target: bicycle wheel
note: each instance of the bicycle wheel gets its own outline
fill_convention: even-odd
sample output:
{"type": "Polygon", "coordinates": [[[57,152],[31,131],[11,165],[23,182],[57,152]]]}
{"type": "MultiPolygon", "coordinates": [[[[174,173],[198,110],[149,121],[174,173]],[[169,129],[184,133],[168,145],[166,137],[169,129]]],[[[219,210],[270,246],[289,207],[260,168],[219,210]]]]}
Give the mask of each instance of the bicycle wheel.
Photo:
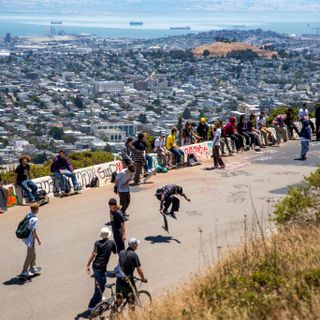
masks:
{"type": "Polygon", "coordinates": [[[91,312],[90,319],[93,320],[111,320],[112,316],[111,308],[109,304],[110,303],[103,302],[103,301],[96,305],[95,309],[91,312]]]}
{"type": "Polygon", "coordinates": [[[150,293],[149,292],[144,290],[141,290],[137,292],[138,300],[136,304],[141,307],[146,307],[150,306],[152,302],[152,298],[150,293]]]}

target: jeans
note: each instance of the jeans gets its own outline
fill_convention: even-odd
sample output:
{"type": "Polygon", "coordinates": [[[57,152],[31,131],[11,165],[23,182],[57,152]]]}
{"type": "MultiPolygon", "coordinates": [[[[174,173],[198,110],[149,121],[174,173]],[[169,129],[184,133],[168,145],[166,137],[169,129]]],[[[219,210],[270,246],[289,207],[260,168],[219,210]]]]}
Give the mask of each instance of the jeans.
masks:
{"type": "Polygon", "coordinates": [[[181,159],[182,157],[182,162],[184,162],[184,154],[183,150],[176,148],[174,148],[174,147],[170,149],[170,152],[174,155],[176,159],[176,163],[181,163],[181,159]]]}
{"type": "Polygon", "coordinates": [[[144,166],[144,167],[146,171],[151,170],[152,170],[153,166],[153,161],[152,157],[148,154],[145,155],[146,162],[144,166]]]}
{"type": "Polygon", "coordinates": [[[134,176],[134,183],[140,183],[140,177],[143,165],[143,163],[139,162],[134,162],[136,168],[134,176]]]}
{"type": "Polygon", "coordinates": [[[172,204],[172,206],[170,212],[173,213],[177,211],[179,211],[180,205],[180,201],[177,197],[173,196],[169,197],[167,197],[164,201],[164,212],[168,212],[168,210],[171,204],[172,204]]]}
{"type": "Polygon", "coordinates": [[[95,289],[93,297],[91,299],[88,307],[90,308],[94,308],[102,299],[102,295],[105,289],[106,281],[106,276],[104,271],[97,270],[93,269],[94,275],[94,279],[95,289]]]}
{"type": "Polygon", "coordinates": [[[278,125],[274,125],[275,131],[276,129],[277,144],[280,144],[281,142],[281,135],[282,137],[284,142],[288,141],[287,140],[287,132],[286,127],[282,127],[278,125]]]}
{"type": "Polygon", "coordinates": [[[214,146],[213,149],[213,153],[214,167],[217,168],[219,167],[219,165],[223,167],[225,166],[225,165],[220,155],[220,146],[214,146]]]}
{"type": "Polygon", "coordinates": [[[37,187],[35,183],[30,180],[25,180],[20,183],[20,184],[22,188],[26,193],[30,201],[35,201],[36,194],[37,190],[37,187]]]}
{"type": "Polygon", "coordinates": [[[306,155],[309,150],[309,141],[301,141],[301,158],[304,159],[306,158],[306,155]]]}
{"type": "Polygon", "coordinates": [[[126,214],[126,211],[130,204],[130,199],[131,201],[130,194],[129,192],[119,192],[120,203],[122,212],[124,213],[122,214],[126,214]]]}
{"type": "Polygon", "coordinates": [[[61,191],[65,192],[66,190],[66,177],[67,177],[71,178],[74,190],[78,188],[78,182],[76,176],[71,172],[67,170],[63,170],[63,173],[59,172],[55,172],[54,175],[54,176],[59,178],[61,182],[61,191]]]}

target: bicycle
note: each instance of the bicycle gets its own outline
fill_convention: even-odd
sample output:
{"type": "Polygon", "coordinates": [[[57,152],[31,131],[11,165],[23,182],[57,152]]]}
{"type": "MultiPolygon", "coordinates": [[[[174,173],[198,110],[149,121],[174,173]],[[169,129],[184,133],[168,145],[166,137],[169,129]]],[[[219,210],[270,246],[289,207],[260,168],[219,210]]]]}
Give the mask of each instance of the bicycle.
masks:
{"type": "MultiPolygon", "coordinates": [[[[145,306],[151,305],[152,301],[151,295],[148,291],[144,290],[139,290],[134,286],[130,282],[129,278],[125,278],[131,288],[133,293],[133,298],[130,302],[128,299],[122,297],[122,294],[119,294],[114,291],[115,283],[110,284],[106,284],[105,288],[108,288],[111,292],[110,298],[103,297],[102,301],[96,305],[95,309],[91,312],[90,319],[93,320],[110,320],[115,319],[116,316],[124,311],[127,307],[133,312],[136,306],[141,308],[145,306]]],[[[107,278],[115,278],[114,272],[107,272],[107,278]]],[[[142,284],[142,280],[134,276],[135,283],[140,283],[139,288],[140,288],[142,284]]]]}

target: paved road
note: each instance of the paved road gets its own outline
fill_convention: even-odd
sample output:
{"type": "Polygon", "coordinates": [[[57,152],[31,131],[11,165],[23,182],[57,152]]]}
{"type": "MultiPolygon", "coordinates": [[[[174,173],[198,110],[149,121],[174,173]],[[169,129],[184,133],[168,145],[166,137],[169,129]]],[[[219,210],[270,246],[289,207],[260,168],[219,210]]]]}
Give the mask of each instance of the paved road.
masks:
{"type": "MultiPolygon", "coordinates": [[[[281,147],[268,148],[263,154],[251,152],[227,158],[228,165],[226,170],[208,171],[202,169],[210,164],[192,168],[188,168],[157,176],[153,179],[153,183],[134,188],[132,196],[131,219],[127,225],[129,237],[135,236],[143,241],[138,250],[149,283],[145,287],[155,295],[170,287],[174,287],[188,279],[191,273],[197,272],[207,264],[216,260],[218,252],[231,245],[238,244],[243,233],[243,218],[246,213],[252,222],[252,206],[249,195],[251,193],[256,207],[265,226],[268,226],[267,218],[275,201],[286,193],[287,185],[296,184],[319,164],[320,145],[313,144],[308,161],[298,162],[292,159],[298,154],[299,146],[298,142],[289,142],[281,147]],[[158,212],[158,203],[153,196],[156,188],[167,183],[176,183],[182,185],[185,191],[192,199],[192,204],[182,200],[182,208],[178,216],[178,221],[170,220],[171,234],[165,233],[161,227],[161,217],[158,212]]],[[[32,319],[43,320],[73,319],[85,310],[93,289],[93,282],[85,273],[86,262],[101,228],[108,220],[107,201],[113,195],[111,185],[96,189],[87,190],[80,195],[62,199],[53,199],[50,204],[42,208],[39,215],[40,220],[39,233],[44,244],[37,248],[39,266],[43,266],[43,274],[22,286],[16,281],[15,276],[20,273],[26,250],[22,242],[15,238],[14,229],[29,208],[19,207],[0,217],[1,246],[0,284],[1,319],[22,320],[32,319]]],[[[112,267],[116,264],[116,256],[109,262],[112,267]]]]}

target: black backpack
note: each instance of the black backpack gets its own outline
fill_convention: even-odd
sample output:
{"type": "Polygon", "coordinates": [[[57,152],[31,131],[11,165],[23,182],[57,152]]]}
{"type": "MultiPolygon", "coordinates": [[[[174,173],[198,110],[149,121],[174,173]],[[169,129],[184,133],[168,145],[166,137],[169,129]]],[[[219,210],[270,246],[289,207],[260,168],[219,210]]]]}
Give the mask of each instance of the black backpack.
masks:
{"type": "Polygon", "coordinates": [[[93,177],[90,183],[91,184],[86,185],[87,188],[90,187],[92,188],[99,187],[99,181],[98,177],[94,176],[96,177],[93,177]]]}
{"type": "Polygon", "coordinates": [[[46,199],[47,195],[45,190],[39,190],[36,192],[36,196],[35,197],[37,202],[42,200],[46,199]]]}
{"type": "Polygon", "coordinates": [[[116,171],[112,173],[111,176],[111,183],[114,183],[116,179],[117,175],[117,172],[116,171]]]}
{"type": "Polygon", "coordinates": [[[19,224],[17,228],[16,233],[17,238],[21,239],[25,239],[28,238],[31,232],[32,231],[28,228],[29,224],[29,219],[26,215],[25,217],[19,224]]]}

